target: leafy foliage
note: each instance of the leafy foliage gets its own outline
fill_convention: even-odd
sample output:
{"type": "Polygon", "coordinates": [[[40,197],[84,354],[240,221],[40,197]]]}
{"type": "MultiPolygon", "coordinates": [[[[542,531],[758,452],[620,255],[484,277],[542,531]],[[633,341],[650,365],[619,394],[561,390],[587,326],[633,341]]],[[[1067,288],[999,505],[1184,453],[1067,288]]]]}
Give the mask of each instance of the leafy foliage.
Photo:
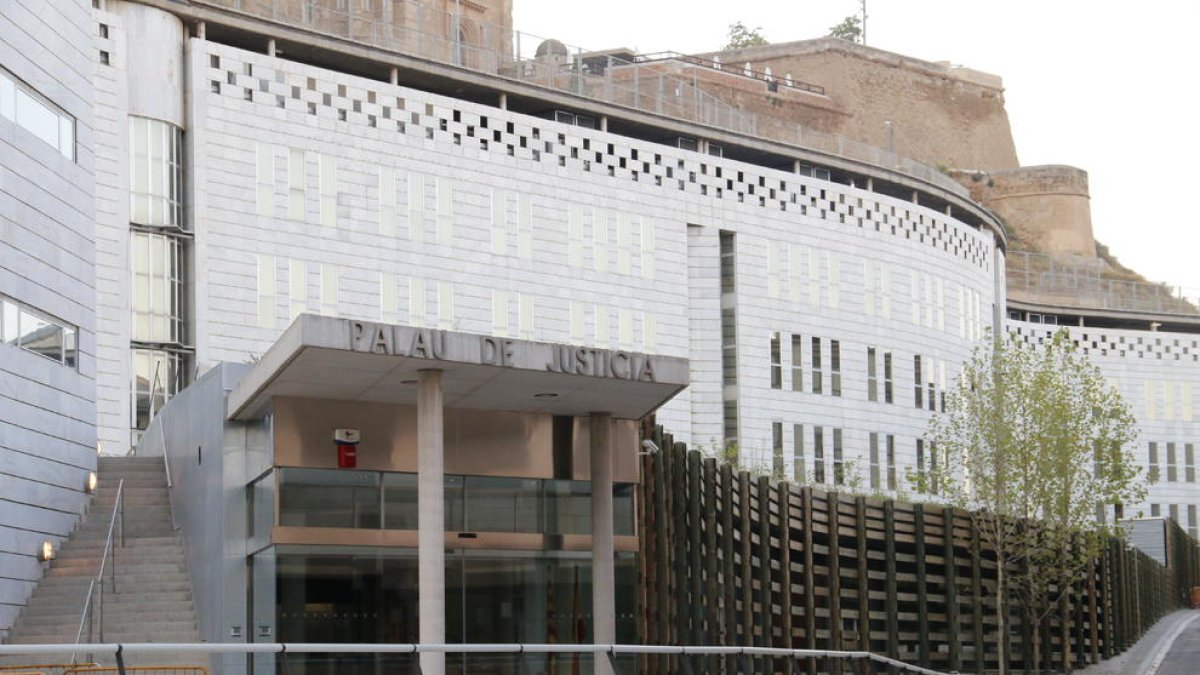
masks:
{"type": "Polygon", "coordinates": [[[752,29],[739,21],[729,26],[728,38],[728,42],[724,48],[726,50],[740,49],[748,47],[761,46],[769,44],[768,40],[761,34],[762,27],[756,27],[752,29]]]}
{"type": "Polygon", "coordinates": [[[830,28],[828,36],[858,43],[862,42],[862,26],[861,19],[856,15],[852,15],[847,17],[840,23],[830,28]]]}
{"type": "MultiPolygon", "coordinates": [[[[949,397],[947,411],[934,417],[926,437],[942,459],[930,468],[925,489],[936,485],[943,496],[972,512],[983,543],[995,556],[999,570],[995,610],[1000,625],[999,636],[1007,636],[1008,603],[1014,599],[1035,627],[1058,608],[1075,584],[1085,578],[1108,537],[1118,533],[1116,523],[1103,519],[1106,508],[1145,498],[1138,465],[1129,449],[1135,438],[1135,421],[1127,403],[1074,346],[1068,331],[1062,329],[1040,346],[1028,345],[1015,335],[990,339],[976,349],[949,397]]],[[[1001,663],[1008,649],[1000,637],[1001,663]]],[[[1040,640],[1034,640],[1035,659],[1040,640]]]]}

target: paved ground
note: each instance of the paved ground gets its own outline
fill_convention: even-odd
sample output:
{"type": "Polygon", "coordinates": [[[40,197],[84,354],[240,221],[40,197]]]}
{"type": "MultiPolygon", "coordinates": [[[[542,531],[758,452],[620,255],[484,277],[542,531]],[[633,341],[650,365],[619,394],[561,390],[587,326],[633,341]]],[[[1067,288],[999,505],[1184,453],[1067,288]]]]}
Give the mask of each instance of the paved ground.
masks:
{"type": "Polygon", "coordinates": [[[1153,626],[1142,639],[1126,652],[1110,660],[1075,671],[1076,675],[1175,675],[1195,675],[1200,672],[1200,611],[1181,610],[1169,614],[1153,626]]]}

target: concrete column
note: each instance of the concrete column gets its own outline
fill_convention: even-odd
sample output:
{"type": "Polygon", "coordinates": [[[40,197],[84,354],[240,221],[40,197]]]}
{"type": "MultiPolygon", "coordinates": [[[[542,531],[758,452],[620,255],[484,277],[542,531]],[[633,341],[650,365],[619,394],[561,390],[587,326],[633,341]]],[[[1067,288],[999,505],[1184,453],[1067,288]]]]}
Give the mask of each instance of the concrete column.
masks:
{"type": "MultiPolygon", "coordinates": [[[[429,644],[443,644],[445,638],[444,501],[444,443],[442,370],[421,370],[418,375],[417,410],[418,477],[419,642],[429,644]]],[[[419,658],[422,675],[445,675],[445,653],[422,653],[419,658]]]]}
{"type": "MultiPolygon", "coordinates": [[[[616,641],[615,628],[615,598],[613,495],[611,425],[610,413],[596,412],[590,414],[589,434],[590,444],[592,539],[592,552],[593,640],[594,644],[612,644],[616,641]]],[[[612,663],[606,656],[597,654],[594,672],[598,675],[613,675],[612,663]]]]}

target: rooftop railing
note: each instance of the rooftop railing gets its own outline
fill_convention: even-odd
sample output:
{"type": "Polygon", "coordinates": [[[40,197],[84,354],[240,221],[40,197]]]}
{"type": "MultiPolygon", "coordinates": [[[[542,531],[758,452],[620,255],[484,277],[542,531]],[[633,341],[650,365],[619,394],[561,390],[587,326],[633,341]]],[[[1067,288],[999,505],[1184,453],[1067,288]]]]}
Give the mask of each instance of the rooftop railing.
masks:
{"type": "MultiPolygon", "coordinates": [[[[700,72],[713,66],[696,64],[700,57],[641,58],[624,59],[614,55],[567,46],[557,41],[467,18],[461,9],[441,12],[413,0],[374,0],[368,3],[344,0],[193,0],[197,4],[208,5],[403,54],[536,85],[687,122],[859,161],[914,177],[966,198],[968,190],[938,169],[875,146],[838,135],[814,130],[795,123],[742,110],[704,90],[700,72]]],[[[798,87],[823,96],[821,87],[800,83],[798,87]]],[[[764,72],[750,75],[770,86],[764,72]]],[[[726,71],[741,72],[735,64],[721,67],[726,71]]]]}
{"type": "Polygon", "coordinates": [[[1076,308],[1142,312],[1169,315],[1200,317],[1200,289],[1141,281],[1112,278],[1103,261],[1075,256],[1055,256],[1039,253],[1011,251],[1006,256],[1007,290],[1011,300],[1076,308]]]}

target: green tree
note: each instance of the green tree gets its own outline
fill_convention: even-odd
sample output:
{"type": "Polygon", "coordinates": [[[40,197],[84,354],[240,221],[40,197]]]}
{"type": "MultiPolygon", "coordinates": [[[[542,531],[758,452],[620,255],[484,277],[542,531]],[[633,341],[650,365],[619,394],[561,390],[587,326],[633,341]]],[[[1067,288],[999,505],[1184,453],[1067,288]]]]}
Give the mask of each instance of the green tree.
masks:
{"type": "MultiPolygon", "coordinates": [[[[1110,506],[1143,500],[1145,492],[1138,465],[1129,448],[1136,437],[1134,416],[1121,396],[1075,346],[1067,330],[1062,329],[1036,347],[1013,335],[991,338],[974,351],[948,398],[946,411],[933,417],[927,435],[933,457],[941,457],[918,482],[918,489],[933,490],[971,512],[982,541],[997,562],[997,588],[994,600],[1001,674],[1007,669],[1010,603],[1020,608],[1037,636],[1040,623],[1063,605],[1075,584],[1085,579],[1108,537],[1119,533],[1117,524],[1104,516],[1110,506]]],[[[1034,661],[1039,663],[1041,640],[1033,639],[1034,661]]]]}
{"type": "Polygon", "coordinates": [[[840,23],[830,28],[828,36],[858,43],[862,41],[862,26],[860,18],[856,15],[852,15],[847,17],[840,23]]]}
{"type": "Polygon", "coordinates": [[[769,44],[768,40],[761,34],[762,27],[758,27],[751,29],[740,21],[729,26],[728,38],[728,42],[724,48],[726,50],[740,49],[748,47],[761,46],[769,44]]]}

